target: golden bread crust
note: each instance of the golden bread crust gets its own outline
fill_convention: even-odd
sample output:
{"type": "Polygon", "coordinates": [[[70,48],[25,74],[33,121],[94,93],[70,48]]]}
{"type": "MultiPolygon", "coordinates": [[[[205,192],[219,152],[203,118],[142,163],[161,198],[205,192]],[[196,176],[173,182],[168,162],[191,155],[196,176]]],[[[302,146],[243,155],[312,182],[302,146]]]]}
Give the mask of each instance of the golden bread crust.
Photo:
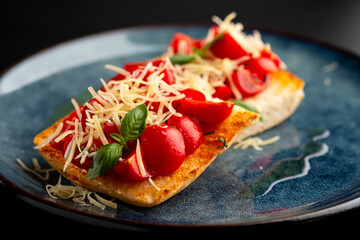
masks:
{"type": "MultiPolygon", "coordinates": [[[[258,119],[259,115],[245,110],[237,106],[234,106],[232,113],[224,122],[220,124],[213,134],[204,136],[204,141],[194,153],[186,157],[182,165],[174,172],[166,176],[156,177],[152,179],[155,184],[160,190],[157,189],[147,180],[137,182],[133,181],[128,181],[121,178],[112,171],[103,176],[91,179],[87,179],[87,170],[83,169],[71,164],[63,171],[65,160],[62,153],[48,145],[38,149],[40,153],[49,164],[71,181],[79,185],[97,192],[100,192],[128,203],[139,206],[147,207],[157,205],[173,196],[185,188],[199,176],[225,148],[218,148],[222,145],[218,138],[221,137],[227,140],[229,147],[242,131],[253,123],[258,119]]],[[[38,134],[34,139],[35,146],[39,145],[42,141],[48,138],[55,130],[57,126],[61,121],[60,120],[52,126],[38,134]]]]}

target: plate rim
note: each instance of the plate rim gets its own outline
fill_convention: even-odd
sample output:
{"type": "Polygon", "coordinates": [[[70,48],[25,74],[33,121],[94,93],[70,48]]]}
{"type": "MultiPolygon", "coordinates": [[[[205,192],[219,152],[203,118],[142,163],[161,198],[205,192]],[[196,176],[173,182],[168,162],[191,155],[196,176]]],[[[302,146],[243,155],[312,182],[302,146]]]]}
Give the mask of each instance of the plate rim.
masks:
{"type": "MultiPolygon", "coordinates": [[[[247,222],[231,222],[200,224],[202,223],[190,224],[179,224],[148,222],[106,217],[82,211],[78,209],[70,209],[65,206],[48,200],[26,191],[14,184],[0,172],[0,187],[4,188],[23,201],[52,213],[68,218],[74,214],[83,220],[72,219],[88,223],[107,221],[105,222],[113,224],[112,228],[144,230],[155,227],[196,228],[232,227],[243,226],[263,225],[275,223],[290,222],[299,222],[311,219],[324,217],[337,214],[357,208],[360,208],[360,197],[354,197],[345,200],[338,204],[320,209],[315,210],[304,213],[294,213],[287,216],[278,216],[271,219],[267,219],[263,220],[259,219],[247,222]],[[50,209],[56,210],[52,212],[50,209]]],[[[107,34],[134,32],[156,28],[157,29],[163,29],[173,27],[183,27],[187,28],[200,27],[207,27],[212,25],[210,23],[202,22],[179,22],[175,23],[164,23],[139,25],[128,27],[111,29],[77,37],[48,46],[22,58],[9,65],[0,71],[0,82],[5,74],[14,68],[29,61],[36,56],[40,56],[50,50],[63,46],[72,44],[76,41],[80,41],[87,38],[100,37],[107,34]]],[[[245,27],[245,30],[257,30],[263,33],[277,36],[278,37],[284,37],[290,40],[294,40],[317,45],[346,55],[349,57],[354,58],[360,61],[360,55],[347,49],[340,47],[340,46],[299,34],[278,30],[261,27],[245,27]]]]}

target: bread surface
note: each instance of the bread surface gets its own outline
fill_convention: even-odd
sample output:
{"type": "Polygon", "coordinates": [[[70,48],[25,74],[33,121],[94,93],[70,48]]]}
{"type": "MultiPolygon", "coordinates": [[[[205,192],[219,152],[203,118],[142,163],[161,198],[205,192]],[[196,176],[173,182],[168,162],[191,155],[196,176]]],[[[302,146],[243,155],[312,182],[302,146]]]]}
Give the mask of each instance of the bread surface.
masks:
{"type": "MultiPolygon", "coordinates": [[[[40,153],[50,165],[71,181],[79,185],[97,192],[100,192],[128,203],[139,206],[148,207],[159,204],[173,196],[185,188],[195,180],[214,160],[217,156],[226,149],[221,147],[220,137],[226,140],[229,148],[235,139],[237,139],[243,130],[259,119],[259,115],[234,105],[233,110],[229,117],[217,127],[214,133],[205,136],[204,141],[196,151],[186,157],[182,165],[174,172],[166,176],[160,176],[152,179],[154,183],[160,190],[154,187],[148,180],[140,181],[128,181],[121,178],[110,170],[106,175],[91,179],[87,179],[87,170],[83,169],[71,164],[63,171],[64,165],[66,160],[63,157],[63,153],[55,149],[48,145],[38,149],[40,153]]],[[[42,141],[48,138],[55,130],[61,121],[60,119],[57,123],[38,134],[34,139],[35,146],[39,145],[42,141]]]]}
{"type": "Polygon", "coordinates": [[[279,70],[272,73],[269,86],[258,95],[241,100],[255,107],[261,114],[263,121],[259,121],[245,130],[240,137],[241,139],[258,134],[279,124],[293,114],[301,102],[305,95],[303,90],[305,83],[293,74],[287,71],[279,70]]]}

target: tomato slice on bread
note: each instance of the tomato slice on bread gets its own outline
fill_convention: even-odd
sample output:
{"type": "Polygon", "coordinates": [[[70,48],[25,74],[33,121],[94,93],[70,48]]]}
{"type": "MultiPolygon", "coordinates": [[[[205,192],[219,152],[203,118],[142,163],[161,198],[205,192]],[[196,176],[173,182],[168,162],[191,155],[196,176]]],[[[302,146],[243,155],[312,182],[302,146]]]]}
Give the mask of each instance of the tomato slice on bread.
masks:
{"type": "Polygon", "coordinates": [[[230,115],[234,105],[234,103],[226,101],[222,102],[201,101],[189,99],[183,99],[181,102],[181,107],[183,113],[193,117],[201,123],[214,124],[218,124],[222,122],[230,115]]]}
{"type": "Polygon", "coordinates": [[[121,177],[125,179],[135,181],[139,181],[147,179],[149,176],[147,173],[146,176],[143,176],[140,171],[137,160],[136,151],[132,151],[126,158],[119,161],[113,168],[116,173],[121,177]]]}
{"type": "Polygon", "coordinates": [[[174,128],[167,125],[153,125],[146,128],[140,137],[141,147],[143,153],[143,157],[144,165],[151,171],[152,175],[161,176],[166,175],[171,173],[180,167],[184,160],[186,155],[184,138],[180,131],[174,128]]]}
{"type": "Polygon", "coordinates": [[[210,50],[210,51],[215,57],[223,59],[223,58],[236,59],[240,58],[244,56],[249,55],[248,54],[240,44],[234,39],[230,33],[226,32],[224,32],[222,37],[217,40],[211,45],[210,50]]]}
{"type": "Polygon", "coordinates": [[[184,114],[181,115],[183,116],[176,116],[174,115],[167,121],[168,125],[169,125],[179,130],[182,134],[184,138],[186,156],[192,153],[200,146],[203,141],[203,135],[201,127],[197,121],[196,121],[192,118],[184,114]]]}

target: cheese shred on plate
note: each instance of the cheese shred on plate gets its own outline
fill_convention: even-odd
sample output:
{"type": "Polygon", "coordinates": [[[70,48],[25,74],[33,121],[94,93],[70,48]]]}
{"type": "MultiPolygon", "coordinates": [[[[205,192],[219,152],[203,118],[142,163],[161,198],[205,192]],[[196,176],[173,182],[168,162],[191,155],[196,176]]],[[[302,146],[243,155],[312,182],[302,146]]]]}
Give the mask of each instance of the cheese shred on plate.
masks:
{"type": "MultiPolygon", "coordinates": [[[[46,190],[48,194],[51,198],[57,199],[58,197],[62,199],[72,199],[76,203],[83,205],[88,205],[86,198],[92,204],[104,210],[106,206],[116,209],[117,205],[113,200],[115,199],[108,200],[102,197],[97,193],[81,187],[77,185],[65,185],[61,184],[61,176],[60,174],[57,184],[53,185],[49,184],[46,185],[46,190]],[[91,196],[92,193],[96,199],[91,196]]],[[[34,166],[34,170],[26,166],[21,159],[17,158],[17,161],[23,169],[34,174],[38,177],[43,180],[49,180],[49,172],[56,170],[52,168],[42,169],[36,158],[33,158],[32,161],[34,166]],[[40,175],[45,172],[45,176],[40,175]]]]}
{"type": "Polygon", "coordinates": [[[273,143],[279,140],[280,138],[279,136],[275,136],[271,138],[266,140],[262,140],[261,138],[257,137],[251,137],[244,140],[237,141],[237,143],[234,143],[234,149],[239,149],[237,148],[246,149],[251,146],[252,147],[256,150],[258,151],[262,151],[263,149],[260,147],[263,146],[268,145],[273,143]]]}

